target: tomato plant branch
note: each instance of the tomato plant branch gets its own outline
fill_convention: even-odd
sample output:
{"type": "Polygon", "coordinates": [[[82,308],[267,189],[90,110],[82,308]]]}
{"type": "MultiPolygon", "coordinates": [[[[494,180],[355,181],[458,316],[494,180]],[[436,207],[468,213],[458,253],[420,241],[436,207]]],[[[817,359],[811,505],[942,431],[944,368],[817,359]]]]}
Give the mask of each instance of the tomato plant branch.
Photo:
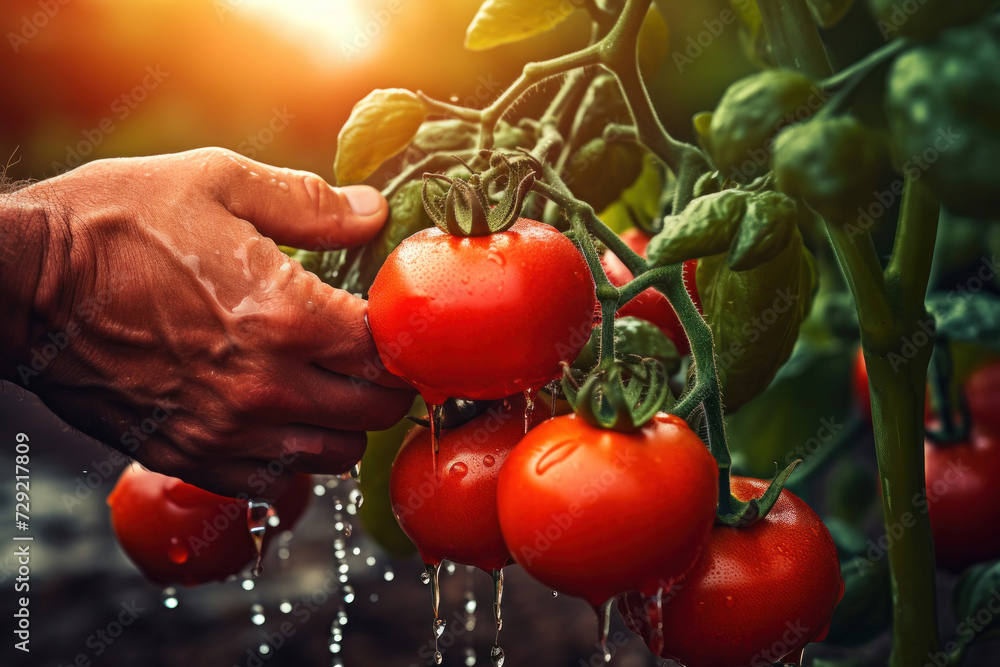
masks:
{"type": "Polygon", "coordinates": [[[900,54],[911,45],[911,41],[899,38],[891,41],[882,46],[855,63],[844,68],[819,82],[819,87],[825,90],[832,90],[837,89],[856,78],[865,76],[880,65],[900,54]]]}
{"type": "Polygon", "coordinates": [[[382,191],[383,196],[387,199],[391,198],[401,186],[424,172],[432,172],[455,164],[456,157],[466,160],[470,160],[477,156],[479,151],[474,148],[460,151],[438,152],[428,154],[424,158],[402,170],[382,191]]]}
{"type": "Polygon", "coordinates": [[[758,6],[761,14],[763,25],[779,66],[800,72],[814,79],[821,79],[830,75],[832,70],[826,50],[820,37],[818,29],[805,0],[758,0],[758,6]]]}
{"type": "Polygon", "coordinates": [[[875,443],[881,481],[884,523],[893,536],[886,551],[890,567],[894,612],[894,647],[890,665],[901,667],[918,664],[938,651],[933,540],[928,516],[915,505],[915,499],[926,497],[924,462],[924,407],[928,364],[932,353],[931,341],[921,347],[912,344],[915,335],[921,332],[928,318],[924,302],[938,218],[938,205],[911,179],[907,178],[894,251],[885,275],[880,270],[868,237],[865,246],[850,243],[843,226],[826,223],[858,308],[860,330],[870,384],[875,443]]]}

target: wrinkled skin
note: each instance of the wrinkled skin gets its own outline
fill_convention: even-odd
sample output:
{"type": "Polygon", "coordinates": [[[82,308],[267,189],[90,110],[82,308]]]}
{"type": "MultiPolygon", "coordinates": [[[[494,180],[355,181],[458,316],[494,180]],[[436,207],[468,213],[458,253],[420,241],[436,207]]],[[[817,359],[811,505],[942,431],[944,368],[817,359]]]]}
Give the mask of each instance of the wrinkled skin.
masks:
{"type": "Polygon", "coordinates": [[[385,199],[368,187],[332,188],[315,174],[271,167],[221,149],[202,149],[174,155],[97,161],[0,198],[4,227],[33,225],[24,238],[38,241],[21,249],[41,256],[39,271],[0,298],[25,318],[13,320],[13,340],[0,345],[0,368],[4,376],[39,394],[52,410],[72,426],[127,453],[147,467],[223,495],[280,496],[294,472],[336,473],[345,471],[363,455],[367,430],[388,428],[407,411],[414,393],[382,369],[365,322],[366,302],[328,286],[281,252],[275,243],[314,249],[331,249],[364,242],[380,229],[387,214],[385,199]],[[50,360],[38,356],[61,337],[68,342],[50,360]]]}

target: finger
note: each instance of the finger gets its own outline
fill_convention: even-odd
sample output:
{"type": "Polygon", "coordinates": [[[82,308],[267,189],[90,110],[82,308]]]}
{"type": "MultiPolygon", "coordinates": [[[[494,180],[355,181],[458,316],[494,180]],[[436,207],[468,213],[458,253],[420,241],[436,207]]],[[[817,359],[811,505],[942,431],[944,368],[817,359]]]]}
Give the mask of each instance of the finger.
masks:
{"type": "Polygon", "coordinates": [[[271,378],[265,378],[255,392],[247,413],[256,420],[285,424],[300,423],[334,429],[353,430],[383,430],[397,423],[407,412],[412,404],[415,392],[412,388],[400,389],[385,387],[356,378],[349,377],[309,364],[285,368],[271,378]]]}
{"type": "Polygon", "coordinates": [[[282,465],[278,466],[269,465],[269,461],[249,458],[229,459],[223,461],[195,458],[169,446],[144,447],[134,455],[137,461],[150,470],[176,478],[210,492],[233,498],[275,500],[284,494],[294,478],[293,471],[282,465]]]}
{"type": "Polygon", "coordinates": [[[294,331],[286,331],[288,339],[301,348],[311,361],[323,368],[367,382],[389,387],[411,389],[409,384],[386,370],[380,357],[366,320],[367,302],[344,291],[317,282],[312,288],[316,296],[312,301],[317,307],[311,312],[302,311],[294,331]]]}
{"type": "Polygon", "coordinates": [[[372,238],[384,225],[388,212],[388,204],[379,191],[369,186],[357,185],[335,188],[317,175],[310,172],[269,166],[230,151],[211,148],[209,158],[219,167],[213,171],[216,198],[233,215],[248,221],[278,244],[313,250],[332,250],[361,244],[372,238]]]}
{"type": "Polygon", "coordinates": [[[315,474],[341,474],[349,471],[362,457],[366,448],[367,434],[363,431],[345,431],[325,428],[304,424],[290,424],[272,429],[264,429],[248,446],[248,450],[265,459],[280,462],[285,469],[297,472],[315,474]]]}

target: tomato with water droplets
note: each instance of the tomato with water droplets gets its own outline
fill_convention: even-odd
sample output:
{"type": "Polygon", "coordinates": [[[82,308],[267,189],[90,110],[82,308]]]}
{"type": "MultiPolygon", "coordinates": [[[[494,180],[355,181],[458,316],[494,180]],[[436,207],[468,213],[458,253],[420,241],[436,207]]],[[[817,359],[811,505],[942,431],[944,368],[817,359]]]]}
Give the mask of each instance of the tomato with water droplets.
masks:
{"type": "MultiPolygon", "coordinates": [[[[402,529],[417,547],[425,563],[435,565],[446,559],[490,571],[502,568],[510,558],[498,524],[496,496],[498,474],[509,452],[524,437],[526,404],[523,395],[516,395],[503,402],[499,402],[481,415],[458,427],[442,431],[438,453],[434,454],[428,427],[416,426],[408,433],[393,464],[390,479],[390,496],[393,512],[402,529]]],[[[529,427],[545,419],[545,409],[531,411],[529,427]]]]}
{"type": "MultiPolygon", "coordinates": [[[[223,579],[238,572],[255,558],[256,554],[247,525],[247,501],[214,494],[175,478],[150,471],[134,464],[125,469],[108,498],[113,529],[120,545],[132,561],[149,580],[161,584],[180,584],[190,586],[223,579]]],[[[313,485],[311,475],[297,474],[288,489],[274,504],[280,525],[265,532],[265,546],[276,532],[290,530],[305,510],[311,498],[313,485]]]]}
{"type": "Polygon", "coordinates": [[[456,237],[434,227],[419,232],[403,241],[388,257],[369,290],[368,323],[385,368],[413,384],[430,404],[439,404],[449,397],[478,400],[492,400],[538,388],[561,376],[560,361],[572,362],[590,337],[596,300],[595,285],[586,262],[573,242],[550,226],[522,217],[507,231],[479,237],[456,237]]]}
{"type": "MultiPolygon", "coordinates": [[[[648,288],[619,309],[617,313],[618,317],[633,316],[649,321],[661,329],[666,336],[672,340],[682,355],[690,351],[688,339],[672,307],[666,297],[654,288],[648,288]]],[[[614,286],[621,286],[633,279],[633,275],[617,256],[609,251],[604,253],[601,261],[606,274],[614,286]]],[[[620,234],[620,238],[635,252],[644,257],[651,236],[638,229],[632,228],[620,234]]],[[[700,311],[701,305],[696,283],[697,259],[685,261],[683,269],[683,277],[688,290],[700,311]]]]}
{"type": "MultiPolygon", "coordinates": [[[[816,513],[801,499],[784,489],[767,517],[747,528],[715,527],[696,565],[673,590],[665,591],[659,606],[654,598],[633,592],[619,597],[618,607],[629,628],[641,636],[654,654],[691,667],[741,667],[768,665],[790,655],[795,656],[807,643],[825,638],[833,612],[845,591],[838,556],[829,532],[816,513]]],[[[733,496],[743,501],[762,496],[770,483],[759,479],[732,477],[733,496]]]]}
{"type": "Polygon", "coordinates": [[[534,428],[509,454],[500,474],[497,496],[499,518],[503,536],[514,560],[535,578],[554,590],[583,598],[596,607],[628,589],[654,590],[678,580],[694,563],[714,523],[718,492],[718,467],[703,443],[681,418],[661,412],[640,429],[630,433],[595,428],[574,414],[553,418],[534,428]]]}

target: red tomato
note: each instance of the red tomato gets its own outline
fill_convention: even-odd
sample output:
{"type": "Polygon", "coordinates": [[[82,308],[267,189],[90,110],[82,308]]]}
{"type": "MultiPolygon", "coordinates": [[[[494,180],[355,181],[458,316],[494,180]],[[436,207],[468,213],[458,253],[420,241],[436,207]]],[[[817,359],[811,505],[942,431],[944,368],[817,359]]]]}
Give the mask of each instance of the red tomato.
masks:
{"type": "Polygon", "coordinates": [[[970,415],[973,425],[981,430],[988,430],[995,433],[1000,432],[1000,362],[992,361],[977,369],[968,379],[965,384],[965,391],[970,415]]]}
{"type": "Polygon", "coordinates": [[[549,419],[531,431],[510,454],[500,474],[497,496],[500,526],[513,559],[546,586],[585,599],[596,606],[629,589],[654,590],[681,577],[694,563],[714,523],[718,492],[718,467],[702,442],[680,417],[659,413],[639,431],[628,433],[593,428],[575,414],[549,419]]]}
{"type": "MultiPolygon", "coordinates": [[[[390,479],[390,498],[394,515],[404,531],[417,547],[424,562],[436,565],[445,559],[489,571],[501,569],[509,560],[509,554],[501,533],[497,515],[497,481],[501,468],[511,449],[524,437],[525,400],[522,394],[507,399],[507,408],[499,403],[466,424],[444,432],[440,439],[436,467],[429,429],[417,425],[408,433],[393,464],[390,479]]],[[[530,416],[530,427],[546,417],[547,408],[540,406],[530,416]]]]}
{"type": "Polygon", "coordinates": [[[369,291],[368,322],[385,368],[413,384],[430,404],[440,404],[445,398],[496,399],[538,388],[561,376],[560,361],[572,362],[590,336],[596,299],[594,283],[589,268],[573,242],[549,225],[521,218],[507,231],[488,236],[463,238],[450,235],[433,226],[404,240],[387,259],[369,291]]]}
{"type": "MultiPolygon", "coordinates": [[[[689,342],[677,317],[667,298],[654,288],[649,288],[618,310],[617,317],[635,316],[655,324],[673,341],[682,355],[690,352],[689,342]]],[[[633,279],[633,275],[617,256],[607,251],[602,258],[602,264],[609,279],[615,286],[621,286],[633,279]]],[[[632,250],[644,257],[650,237],[639,229],[633,228],[622,233],[620,237],[632,250]]],[[[697,307],[701,310],[701,304],[697,289],[696,280],[697,259],[684,262],[683,277],[697,307]]]]}
{"type": "Polygon", "coordinates": [[[1000,558],[1000,532],[995,527],[1000,524],[1000,487],[996,484],[1000,476],[1000,441],[995,433],[973,428],[970,441],[942,446],[929,442],[925,442],[925,469],[928,509],[933,532],[936,556],[939,565],[956,571],[974,563],[1000,558]]]}
{"type": "MultiPolygon", "coordinates": [[[[134,464],[125,469],[108,498],[113,529],[122,548],[148,579],[159,584],[193,585],[220,580],[237,573],[256,556],[246,522],[247,502],[214,494],[174,478],[150,471],[134,464]]],[[[312,483],[311,475],[298,474],[286,493],[275,504],[281,530],[290,530],[306,508],[311,497],[312,483]]],[[[277,530],[269,529],[266,535],[273,535],[277,530]]]]}
{"type": "MultiPolygon", "coordinates": [[[[765,518],[747,529],[716,526],[696,565],[673,590],[664,593],[662,607],[662,635],[659,629],[655,600],[634,592],[619,597],[619,608],[627,625],[644,639],[653,653],[691,667],[742,667],[772,663],[825,636],[835,607],[844,593],[837,552],[826,526],[806,503],[786,490],[765,518]]],[[[763,495],[769,482],[757,479],[733,477],[732,491],[741,501],[763,495]]]]}

